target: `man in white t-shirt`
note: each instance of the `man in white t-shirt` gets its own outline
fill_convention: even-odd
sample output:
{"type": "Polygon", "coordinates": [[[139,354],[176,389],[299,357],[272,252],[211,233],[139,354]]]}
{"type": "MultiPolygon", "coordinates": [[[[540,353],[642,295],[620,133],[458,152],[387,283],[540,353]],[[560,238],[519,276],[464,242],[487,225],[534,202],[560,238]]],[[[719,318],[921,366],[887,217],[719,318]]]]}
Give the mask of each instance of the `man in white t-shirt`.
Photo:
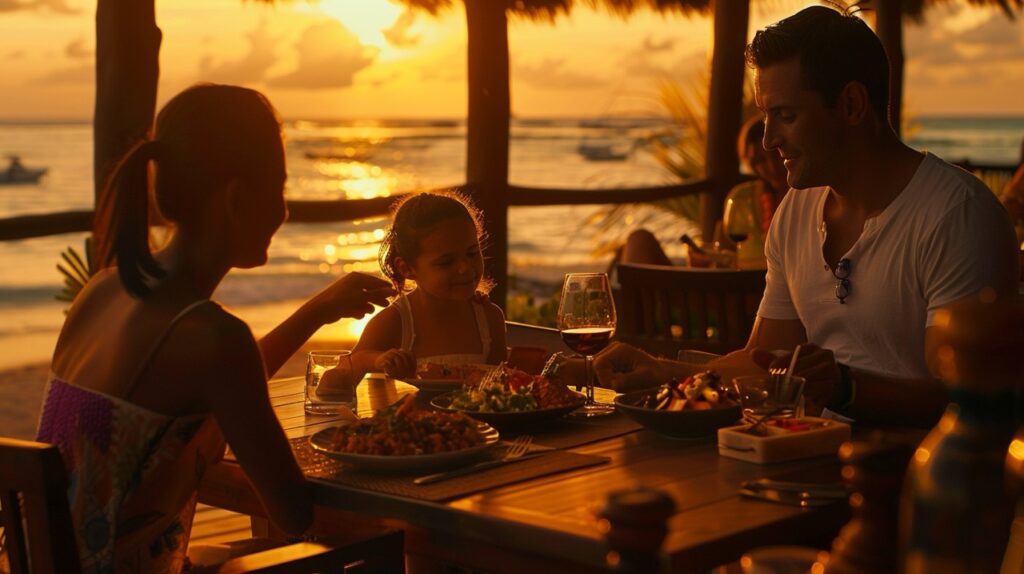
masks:
{"type": "MultiPolygon", "coordinates": [[[[763,146],[783,156],[791,188],[774,217],[766,245],[767,287],[746,349],[716,360],[713,367],[727,376],[787,363],[795,346],[803,346],[795,371],[806,378],[805,394],[811,413],[827,407],[865,421],[929,425],[936,420],[947,400],[944,389],[927,365],[935,344],[934,319],[937,308],[990,291],[1003,297],[1015,293],[1019,274],[1014,233],[1007,214],[993,194],[973,176],[929,154],[921,154],[902,143],[887,121],[888,62],[878,38],[859,18],[815,5],[758,32],[747,50],[748,63],[755,69],[756,99],[767,120],[763,146]]],[[[595,366],[603,385],[620,388],[688,374],[698,367],[652,357],[626,345],[614,345],[597,358],[595,366]]]]}

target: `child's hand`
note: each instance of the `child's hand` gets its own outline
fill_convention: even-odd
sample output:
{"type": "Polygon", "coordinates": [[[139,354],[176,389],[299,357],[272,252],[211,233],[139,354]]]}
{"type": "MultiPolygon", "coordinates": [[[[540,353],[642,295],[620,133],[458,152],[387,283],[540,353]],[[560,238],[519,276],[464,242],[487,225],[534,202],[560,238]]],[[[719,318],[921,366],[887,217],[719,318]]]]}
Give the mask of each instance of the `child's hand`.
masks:
{"type": "Polygon", "coordinates": [[[410,353],[401,349],[392,349],[379,354],[374,364],[376,369],[382,371],[392,378],[399,378],[414,377],[416,373],[416,358],[410,353]]]}
{"type": "Polygon", "coordinates": [[[318,316],[326,323],[332,323],[343,317],[349,317],[358,319],[369,313],[373,312],[373,305],[384,306],[388,305],[387,297],[395,295],[395,291],[388,282],[372,276],[356,272],[351,272],[338,280],[318,294],[314,299],[317,309],[318,316]]]}

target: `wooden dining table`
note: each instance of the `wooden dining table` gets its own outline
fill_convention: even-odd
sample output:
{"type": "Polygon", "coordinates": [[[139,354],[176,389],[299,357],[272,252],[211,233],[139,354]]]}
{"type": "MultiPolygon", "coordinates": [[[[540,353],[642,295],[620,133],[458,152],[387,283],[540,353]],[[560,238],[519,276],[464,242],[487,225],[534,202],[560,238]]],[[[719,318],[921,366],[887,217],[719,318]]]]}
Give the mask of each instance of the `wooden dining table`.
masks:
{"type": "MultiPolygon", "coordinates": [[[[746,550],[764,545],[799,544],[825,548],[850,516],[848,504],[842,500],[826,506],[806,508],[743,498],[736,493],[742,481],[766,477],[823,481],[839,480],[840,468],[836,457],[823,457],[770,465],[759,465],[719,456],[715,440],[677,440],[642,429],[568,449],[574,452],[607,457],[605,463],[485,489],[449,500],[429,501],[313,479],[318,515],[317,532],[341,531],[353,523],[377,523],[405,529],[407,555],[438,563],[452,563],[489,572],[593,572],[605,570],[607,549],[598,513],[611,492],[639,486],[661,490],[674,500],[676,509],[669,521],[663,548],[672,572],[703,572],[738,559],[746,550]]],[[[230,455],[206,471],[200,490],[201,503],[256,516],[265,515],[240,467],[230,455]]],[[[268,390],[276,413],[289,438],[304,437],[339,423],[337,418],[304,414],[302,377],[271,380],[268,390]]],[[[367,416],[417,390],[392,379],[368,377],[357,388],[358,415],[367,416]]],[[[597,399],[610,399],[615,393],[598,388],[597,399]]]]}

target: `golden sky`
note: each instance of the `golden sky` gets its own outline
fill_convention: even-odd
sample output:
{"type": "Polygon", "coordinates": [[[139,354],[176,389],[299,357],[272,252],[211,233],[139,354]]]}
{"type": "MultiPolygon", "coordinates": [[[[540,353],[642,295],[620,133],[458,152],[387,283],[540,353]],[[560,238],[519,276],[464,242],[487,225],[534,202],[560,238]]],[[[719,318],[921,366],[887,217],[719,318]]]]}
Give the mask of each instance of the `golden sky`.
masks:
{"type": "MultiPolygon", "coordinates": [[[[462,10],[452,10],[438,18],[408,11],[386,0],[332,0],[279,2],[273,6],[238,0],[160,0],[157,17],[164,36],[161,58],[160,101],[197,80],[244,84],[264,90],[286,118],[465,117],[465,28],[462,10]]],[[[639,13],[625,20],[599,12],[576,10],[571,17],[560,17],[555,25],[514,20],[510,27],[514,114],[523,117],[658,113],[656,80],[667,76],[683,82],[697,82],[706,68],[710,23],[704,18],[639,13]]],[[[929,11],[925,24],[907,26],[907,111],[911,114],[1024,115],[1024,14],[1012,21],[993,9],[972,9],[948,5],[929,11]]],[[[89,118],[92,110],[95,2],[83,0],[0,0],[0,118],[89,118]]],[[[799,8],[800,1],[781,12],[767,13],[754,9],[752,30],[799,8]]]]}

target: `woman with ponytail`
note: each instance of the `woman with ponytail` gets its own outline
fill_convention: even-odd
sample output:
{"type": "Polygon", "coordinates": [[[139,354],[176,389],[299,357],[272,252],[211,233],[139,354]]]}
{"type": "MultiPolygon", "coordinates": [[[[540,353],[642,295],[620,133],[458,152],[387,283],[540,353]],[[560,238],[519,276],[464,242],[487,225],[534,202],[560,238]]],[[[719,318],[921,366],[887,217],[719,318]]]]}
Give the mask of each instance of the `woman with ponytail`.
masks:
{"type": "Polygon", "coordinates": [[[268,101],[258,92],[233,86],[199,85],[176,96],[160,111],[152,139],[134,146],[113,173],[98,210],[97,229],[103,229],[99,259],[107,266],[84,287],[69,311],[54,353],[37,439],[58,445],[70,476],[69,498],[84,572],[176,572],[182,569],[202,471],[222,456],[226,439],[260,496],[270,518],[285,532],[301,534],[312,520],[311,492],[298,467],[269,401],[266,380],[318,327],[343,317],[362,317],[393,292],[385,281],[350,273],[308,301],[292,316],[258,343],[245,323],[209,299],[228,270],[264,265],[271,238],[287,215],[283,194],[286,172],[280,122],[268,101]],[[154,253],[149,244],[149,221],[156,214],[173,230],[167,245],[154,253]]]}

